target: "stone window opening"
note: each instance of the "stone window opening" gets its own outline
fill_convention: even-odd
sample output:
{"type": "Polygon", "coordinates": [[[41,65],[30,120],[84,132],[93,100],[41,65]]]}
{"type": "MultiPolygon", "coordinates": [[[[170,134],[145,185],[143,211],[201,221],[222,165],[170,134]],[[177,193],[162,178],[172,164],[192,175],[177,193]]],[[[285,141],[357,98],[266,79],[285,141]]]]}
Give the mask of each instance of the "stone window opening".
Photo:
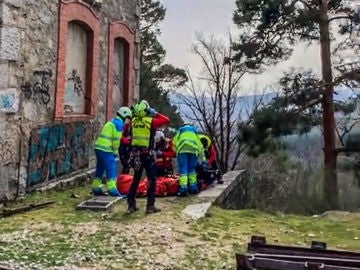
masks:
{"type": "Polygon", "coordinates": [[[130,105],[130,98],[134,90],[133,88],[134,82],[134,51],[135,33],[124,23],[120,21],[109,23],[109,41],[108,48],[109,52],[108,59],[108,87],[107,98],[106,115],[107,119],[111,119],[115,114],[116,110],[121,106],[126,106],[130,105]]]}
{"type": "Polygon", "coordinates": [[[97,104],[98,67],[100,22],[98,17],[88,5],[82,2],[61,0],[59,18],[59,38],[57,72],[54,120],[67,121],[91,119],[95,117],[97,104]]]}
{"type": "Polygon", "coordinates": [[[90,106],[95,106],[91,103],[91,99],[89,96],[91,92],[89,88],[91,86],[88,82],[89,71],[91,71],[91,66],[88,65],[89,51],[91,51],[91,47],[93,38],[93,31],[80,21],[75,20],[68,23],[68,29],[66,67],[66,81],[64,97],[64,104],[63,106],[64,114],[90,114],[90,106]]]}
{"type": "Polygon", "coordinates": [[[128,103],[128,80],[124,80],[128,75],[128,67],[129,63],[128,59],[129,49],[129,45],[125,39],[119,37],[114,40],[114,62],[112,67],[113,69],[113,91],[112,95],[113,107],[112,113],[115,114],[116,110],[121,106],[128,103]]]}

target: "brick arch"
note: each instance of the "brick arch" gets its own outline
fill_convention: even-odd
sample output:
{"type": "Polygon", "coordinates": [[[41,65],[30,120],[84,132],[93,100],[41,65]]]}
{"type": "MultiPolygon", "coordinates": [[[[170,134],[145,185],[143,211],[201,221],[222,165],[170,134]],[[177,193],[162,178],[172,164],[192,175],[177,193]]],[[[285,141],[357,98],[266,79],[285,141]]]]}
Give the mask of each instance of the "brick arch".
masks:
{"type": "Polygon", "coordinates": [[[54,116],[55,120],[62,120],[65,118],[69,118],[86,119],[95,117],[97,100],[98,67],[99,57],[99,42],[100,22],[99,18],[91,8],[86,4],[80,1],[72,0],[61,0],[60,4],[59,13],[58,49],[57,66],[56,91],[55,98],[55,109],[54,116]],[[64,115],[64,108],[63,110],[66,76],[66,64],[68,25],[71,22],[76,22],[82,24],[88,35],[88,49],[86,75],[87,80],[85,94],[85,115],[64,115]]]}
{"type": "Polygon", "coordinates": [[[123,90],[124,105],[130,105],[130,97],[132,97],[134,92],[134,54],[135,32],[125,23],[121,21],[110,22],[109,25],[108,56],[108,73],[107,94],[106,118],[109,119],[112,117],[112,113],[113,101],[112,102],[114,76],[113,72],[114,54],[114,44],[116,39],[120,38],[126,44],[125,49],[124,65],[125,69],[124,74],[124,92],[123,90]]]}

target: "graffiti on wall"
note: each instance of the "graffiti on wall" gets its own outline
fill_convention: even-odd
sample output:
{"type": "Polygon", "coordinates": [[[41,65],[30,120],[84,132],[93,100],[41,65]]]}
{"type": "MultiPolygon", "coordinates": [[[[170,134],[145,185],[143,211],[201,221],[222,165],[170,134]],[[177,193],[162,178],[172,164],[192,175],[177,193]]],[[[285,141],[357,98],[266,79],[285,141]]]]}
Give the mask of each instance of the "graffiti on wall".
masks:
{"type": "Polygon", "coordinates": [[[72,71],[67,77],[67,81],[73,83],[73,90],[79,97],[83,94],[82,81],[80,77],[77,73],[77,70],[72,70],[72,71]]]}
{"type": "Polygon", "coordinates": [[[84,98],[85,94],[83,87],[84,82],[83,82],[76,69],[73,69],[66,77],[66,89],[65,93],[64,112],[67,113],[82,113],[84,112],[85,100],[84,98]]]}
{"type": "Polygon", "coordinates": [[[89,163],[89,156],[92,146],[94,135],[97,131],[96,127],[89,121],[77,122],[40,127],[32,130],[30,138],[28,161],[28,178],[27,182],[28,186],[32,186],[41,183],[69,174],[88,167],[89,163]]]}
{"type": "Polygon", "coordinates": [[[17,91],[15,88],[11,88],[0,92],[0,112],[11,113],[15,113],[18,111],[19,107],[19,96],[17,91]]]}
{"type": "Polygon", "coordinates": [[[114,85],[120,87],[121,79],[119,74],[115,74],[114,77],[114,85]]]}
{"type": "Polygon", "coordinates": [[[37,70],[33,72],[33,74],[35,79],[35,83],[26,82],[25,84],[20,87],[25,98],[25,99],[30,100],[32,99],[35,103],[45,105],[49,110],[50,108],[48,105],[51,99],[50,92],[49,81],[52,76],[52,71],[50,70],[37,70]]]}

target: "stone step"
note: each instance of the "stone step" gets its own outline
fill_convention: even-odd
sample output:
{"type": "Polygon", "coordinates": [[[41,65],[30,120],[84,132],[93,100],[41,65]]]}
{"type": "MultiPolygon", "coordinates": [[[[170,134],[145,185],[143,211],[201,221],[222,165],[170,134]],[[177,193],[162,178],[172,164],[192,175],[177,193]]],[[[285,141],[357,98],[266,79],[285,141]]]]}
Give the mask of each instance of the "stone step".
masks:
{"type": "Polygon", "coordinates": [[[196,220],[200,218],[204,217],[211,205],[211,202],[206,202],[208,203],[203,203],[187,205],[185,209],[182,211],[182,215],[183,217],[192,219],[196,220]]]}

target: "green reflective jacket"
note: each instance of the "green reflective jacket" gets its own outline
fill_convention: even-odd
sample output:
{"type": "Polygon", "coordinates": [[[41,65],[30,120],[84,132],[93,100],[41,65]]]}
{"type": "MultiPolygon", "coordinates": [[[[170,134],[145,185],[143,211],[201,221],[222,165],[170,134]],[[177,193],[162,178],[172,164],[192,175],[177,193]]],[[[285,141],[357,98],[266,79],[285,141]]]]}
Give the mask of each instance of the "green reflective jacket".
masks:
{"type": "Polygon", "coordinates": [[[116,155],[118,154],[118,151],[120,143],[120,137],[121,139],[124,124],[122,119],[118,117],[117,117],[107,122],[103,127],[95,143],[95,144],[94,148],[102,151],[112,153],[116,155]]]}

